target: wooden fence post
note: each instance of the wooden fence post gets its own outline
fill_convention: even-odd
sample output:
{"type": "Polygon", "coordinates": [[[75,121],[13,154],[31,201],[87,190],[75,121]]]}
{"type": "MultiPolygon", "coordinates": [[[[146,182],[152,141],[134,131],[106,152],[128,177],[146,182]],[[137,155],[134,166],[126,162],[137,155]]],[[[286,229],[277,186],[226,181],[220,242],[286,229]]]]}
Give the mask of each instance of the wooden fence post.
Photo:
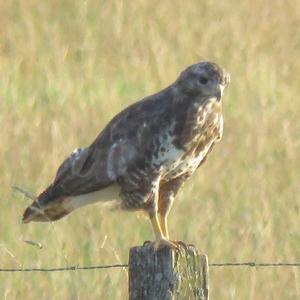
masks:
{"type": "Polygon", "coordinates": [[[188,246],[185,251],[177,252],[167,247],[155,251],[151,246],[147,244],[141,247],[134,247],[130,249],[129,260],[129,300],[208,300],[208,260],[206,254],[199,254],[194,246],[188,246]]]}

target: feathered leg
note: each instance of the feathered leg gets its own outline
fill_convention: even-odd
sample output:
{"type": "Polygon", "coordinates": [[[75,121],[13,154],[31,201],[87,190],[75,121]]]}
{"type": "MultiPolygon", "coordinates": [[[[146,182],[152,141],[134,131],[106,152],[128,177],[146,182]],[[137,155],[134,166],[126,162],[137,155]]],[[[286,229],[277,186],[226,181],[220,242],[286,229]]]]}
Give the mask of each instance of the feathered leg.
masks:
{"type": "Polygon", "coordinates": [[[156,250],[164,246],[168,246],[173,248],[178,249],[177,245],[173,242],[169,241],[166,235],[165,225],[162,230],[158,214],[158,203],[160,187],[160,176],[156,174],[152,176],[144,177],[139,177],[133,172],[124,178],[118,182],[122,183],[121,184],[121,191],[120,195],[123,201],[122,206],[123,209],[132,210],[137,210],[141,209],[147,212],[149,216],[155,237],[155,241],[151,243],[156,250]]]}
{"type": "Polygon", "coordinates": [[[169,234],[168,229],[167,218],[168,216],[174,201],[174,199],[179,189],[182,185],[183,182],[187,179],[188,175],[187,173],[187,175],[183,175],[175,179],[168,182],[164,183],[160,186],[158,204],[158,211],[160,218],[160,224],[163,235],[168,239],[169,239],[169,234]]]}

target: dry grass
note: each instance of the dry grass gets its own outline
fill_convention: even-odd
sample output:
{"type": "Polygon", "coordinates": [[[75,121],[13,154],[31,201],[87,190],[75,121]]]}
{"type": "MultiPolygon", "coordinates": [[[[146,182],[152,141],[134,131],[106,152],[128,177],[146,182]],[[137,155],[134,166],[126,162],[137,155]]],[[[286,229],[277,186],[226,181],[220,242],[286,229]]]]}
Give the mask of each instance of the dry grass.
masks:
{"type": "MultiPolygon", "coordinates": [[[[37,193],[51,180],[58,165],[75,147],[89,144],[107,121],[123,107],[148,94],[155,92],[171,82],[184,67],[203,58],[215,61],[226,67],[232,74],[232,83],[226,94],[224,103],[225,125],[225,136],[206,163],[181,192],[170,217],[172,237],[194,243],[208,254],[211,261],[300,261],[300,187],[299,182],[300,154],[300,80],[300,2],[294,1],[168,1],[61,1],[0,1],[0,121],[1,133],[0,156],[0,206],[1,216],[0,239],[0,267],[39,266],[126,262],[129,247],[152,237],[151,226],[131,213],[112,213],[98,206],[88,207],[78,211],[54,225],[40,224],[20,225],[21,214],[28,202],[10,191],[11,185],[17,184],[37,193]],[[41,242],[44,246],[42,250],[23,243],[20,239],[29,239],[41,242]]],[[[124,299],[127,293],[127,273],[123,270],[40,274],[0,274],[0,299],[124,299]]],[[[300,269],[266,269],[252,270],[240,269],[211,269],[211,299],[300,299],[300,269]]]]}

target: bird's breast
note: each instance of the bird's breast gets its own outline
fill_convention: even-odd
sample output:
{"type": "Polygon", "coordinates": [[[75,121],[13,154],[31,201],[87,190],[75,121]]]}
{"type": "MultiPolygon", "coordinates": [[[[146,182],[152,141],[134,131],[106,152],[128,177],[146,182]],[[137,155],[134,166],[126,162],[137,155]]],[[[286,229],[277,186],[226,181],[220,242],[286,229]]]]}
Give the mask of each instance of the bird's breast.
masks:
{"type": "Polygon", "coordinates": [[[181,129],[179,131],[176,123],[175,123],[162,133],[157,140],[152,162],[155,166],[159,166],[163,177],[167,180],[174,178],[186,173],[193,173],[207,154],[215,141],[221,138],[223,128],[222,123],[223,121],[220,109],[216,103],[213,101],[202,107],[195,107],[195,113],[192,114],[190,119],[180,120],[178,122],[184,122],[181,129]]]}

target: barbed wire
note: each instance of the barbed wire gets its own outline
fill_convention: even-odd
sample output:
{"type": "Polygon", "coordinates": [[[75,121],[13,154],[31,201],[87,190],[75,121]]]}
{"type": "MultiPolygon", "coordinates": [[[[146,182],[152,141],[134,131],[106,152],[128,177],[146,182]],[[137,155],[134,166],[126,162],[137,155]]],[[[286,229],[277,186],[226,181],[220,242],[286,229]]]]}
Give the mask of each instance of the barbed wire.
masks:
{"type": "MultiPolygon", "coordinates": [[[[54,272],[71,271],[94,270],[100,269],[121,268],[128,268],[128,264],[115,264],[111,265],[105,265],[83,266],[78,265],[74,266],[51,268],[0,268],[0,272],[54,272]]],[[[283,262],[273,263],[267,263],[247,262],[230,262],[226,263],[209,263],[209,267],[243,267],[243,266],[259,268],[260,267],[300,267],[300,263],[287,263],[283,262]]]]}
{"type": "Polygon", "coordinates": [[[212,267],[238,267],[242,266],[255,267],[300,267],[300,263],[286,263],[282,262],[274,263],[266,263],[248,262],[240,262],[242,263],[234,262],[229,262],[227,263],[210,263],[209,266],[212,267]]]}
{"type": "Polygon", "coordinates": [[[115,264],[111,265],[105,265],[85,266],[80,266],[78,265],[74,266],[51,268],[0,268],[0,272],[54,272],[69,271],[88,270],[104,269],[115,268],[127,268],[129,264],[115,264]]]}

